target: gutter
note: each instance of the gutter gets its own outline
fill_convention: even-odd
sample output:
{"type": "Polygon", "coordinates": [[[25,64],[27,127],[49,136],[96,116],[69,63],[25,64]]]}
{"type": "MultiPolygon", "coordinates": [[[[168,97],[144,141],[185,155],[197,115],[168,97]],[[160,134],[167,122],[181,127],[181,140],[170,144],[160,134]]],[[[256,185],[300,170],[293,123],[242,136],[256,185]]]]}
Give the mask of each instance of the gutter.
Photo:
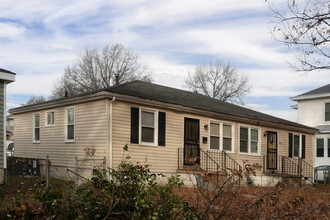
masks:
{"type": "Polygon", "coordinates": [[[110,169],[114,168],[113,167],[113,128],[112,130],[113,126],[113,103],[115,100],[116,99],[115,96],[113,96],[111,101],[110,102],[110,148],[109,152],[110,164],[110,169]]]}

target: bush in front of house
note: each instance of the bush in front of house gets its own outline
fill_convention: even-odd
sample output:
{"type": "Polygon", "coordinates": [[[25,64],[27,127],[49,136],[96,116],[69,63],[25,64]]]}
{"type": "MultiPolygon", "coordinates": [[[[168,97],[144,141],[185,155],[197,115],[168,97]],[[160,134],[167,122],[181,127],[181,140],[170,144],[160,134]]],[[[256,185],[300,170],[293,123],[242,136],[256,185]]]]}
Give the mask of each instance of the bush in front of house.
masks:
{"type": "MultiPolygon", "coordinates": [[[[129,161],[130,157],[128,155],[125,160],[119,165],[118,170],[109,169],[105,170],[96,170],[92,179],[88,182],[77,187],[70,187],[67,196],[63,196],[61,192],[57,188],[43,189],[38,192],[36,198],[41,202],[43,209],[41,214],[45,217],[56,219],[62,218],[67,219],[169,219],[176,219],[180,218],[191,219],[195,219],[197,216],[196,212],[174,192],[174,189],[180,188],[183,184],[178,177],[169,177],[167,185],[159,185],[156,180],[157,175],[151,173],[148,164],[142,165],[139,163],[134,164],[129,161]]],[[[123,149],[127,151],[127,145],[123,149]]]]}

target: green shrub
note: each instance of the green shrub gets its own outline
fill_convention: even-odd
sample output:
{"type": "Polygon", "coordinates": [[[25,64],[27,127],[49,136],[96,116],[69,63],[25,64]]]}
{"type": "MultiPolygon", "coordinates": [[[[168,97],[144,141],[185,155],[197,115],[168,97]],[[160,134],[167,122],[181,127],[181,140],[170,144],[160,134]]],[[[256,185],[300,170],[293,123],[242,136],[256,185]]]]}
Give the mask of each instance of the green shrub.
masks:
{"type": "MultiPolygon", "coordinates": [[[[37,197],[42,204],[46,215],[51,218],[80,219],[150,219],[154,220],[161,219],[175,219],[180,218],[191,219],[195,219],[195,214],[189,204],[183,201],[178,195],[174,193],[174,188],[181,188],[183,184],[178,177],[174,177],[168,178],[168,183],[165,185],[159,185],[156,180],[158,175],[164,177],[161,173],[157,175],[150,172],[149,165],[142,165],[139,163],[133,163],[129,162],[129,155],[119,166],[117,170],[111,169],[95,171],[92,179],[88,182],[77,187],[70,187],[68,196],[64,200],[60,191],[55,188],[40,191],[37,197]]],[[[126,145],[123,150],[128,150],[126,145]]]]}

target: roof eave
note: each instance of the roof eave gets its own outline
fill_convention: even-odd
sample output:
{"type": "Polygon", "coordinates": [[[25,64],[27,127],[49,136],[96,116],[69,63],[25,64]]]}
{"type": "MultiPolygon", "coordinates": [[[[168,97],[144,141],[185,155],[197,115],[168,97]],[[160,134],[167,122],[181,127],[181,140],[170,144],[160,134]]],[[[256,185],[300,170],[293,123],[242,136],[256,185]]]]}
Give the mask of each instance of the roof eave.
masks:
{"type": "Polygon", "coordinates": [[[11,114],[16,114],[23,113],[40,110],[76,104],[91,101],[98,100],[104,98],[111,98],[115,96],[117,100],[146,105],[161,107],[175,111],[182,111],[188,113],[196,114],[204,116],[235,121],[235,122],[246,123],[252,124],[260,126],[270,127],[289,130],[311,134],[316,134],[319,130],[315,128],[305,126],[304,128],[270,122],[259,120],[243,117],[236,116],[222,113],[213,112],[201,109],[198,109],[181,105],[158,101],[141,98],[133,96],[126,95],[104,91],[99,92],[82,96],[74,97],[42,103],[10,109],[9,112],[11,114]]]}
{"type": "Polygon", "coordinates": [[[293,101],[297,101],[311,99],[315,99],[329,97],[330,99],[330,93],[322,93],[324,94],[319,94],[307,95],[303,95],[292,97],[289,98],[293,101]]]}
{"type": "Polygon", "coordinates": [[[14,115],[16,114],[29,112],[38,110],[42,110],[51,108],[64,106],[77,104],[79,103],[97,100],[109,97],[109,92],[102,91],[100,92],[91,94],[83,96],[71,97],[70,97],[63,99],[46,102],[30,105],[20,107],[8,110],[9,113],[14,115]]]}

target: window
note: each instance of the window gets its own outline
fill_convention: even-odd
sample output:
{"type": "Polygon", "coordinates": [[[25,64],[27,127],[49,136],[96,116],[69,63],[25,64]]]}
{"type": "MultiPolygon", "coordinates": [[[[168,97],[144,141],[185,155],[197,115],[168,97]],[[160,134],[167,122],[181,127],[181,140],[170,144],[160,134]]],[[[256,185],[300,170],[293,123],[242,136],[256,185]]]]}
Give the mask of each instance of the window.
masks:
{"type": "Polygon", "coordinates": [[[130,143],[136,144],[140,144],[152,146],[165,146],[166,142],[166,112],[160,112],[154,109],[150,109],[142,108],[131,107],[131,124],[130,131],[131,135],[130,139],[130,143]]]}
{"type": "Polygon", "coordinates": [[[228,151],[232,151],[232,125],[225,125],[224,123],[223,128],[223,150],[228,151]]]}
{"type": "Polygon", "coordinates": [[[40,141],[40,114],[38,113],[33,115],[33,143],[39,143],[40,141]]]}
{"type": "Polygon", "coordinates": [[[140,130],[141,131],[140,138],[140,142],[150,144],[155,144],[156,138],[156,115],[156,111],[149,110],[145,110],[141,109],[141,113],[140,130]]]}
{"type": "Polygon", "coordinates": [[[258,153],[258,130],[255,129],[251,129],[251,153],[258,153]]]}
{"type": "Polygon", "coordinates": [[[216,123],[210,123],[210,149],[217,150],[221,149],[220,148],[220,125],[216,123]]]}
{"type": "Polygon", "coordinates": [[[330,157],[330,139],[328,139],[327,142],[328,153],[328,157],[330,157]]]}
{"type": "Polygon", "coordinates": [[[330,103],[325,103],[325,121],[330,121],[330,103]]]}
{"type": "Polygon", "coordinates": [[[248,153],[248,128],[240,127],[240,152],[247,153],[248,153]]]}
{"type": "Polygon", "coordinates": [[[232,146],[232,125],[228,124],[225,124],[221,122],[210,122],[210,150],[222,150],[230,152],[232,152],[233,147],[232,146]]]}
{"type": "Polygon", "coordinates": [[[324,139],[317,139],[317,147],[316,145],[317,149],[317,153],[316,151],[317,157],[324,157],[324,139]]]}
{"type": "Polygon", "coordinates": [[[74,108],[67,108],[66,111],[66,141],[74,141],[75,137],[75,112],[74,108]]]}
{"type": "Polygon", "coordinates": [[[294,140],[293,147],[294,147],[293,151],[294,151],[293,153],[294,157],[299,157],[300,151],[300,135],[294,135],[294,140]]]}
{"type": "Polygon", "coordinates": [[[46,126],[50,126],[54,125],[54,120],[55,112],[53,111],[48,111],[50,112],[46,112],[46,126]]]}
{"type": "Polygon", "coordinates": [[[259,152],[259,150],[260,140],[259,142],[260,129],[248,127],[240,127],[240,148],[239,148],[241,153],[256,154],[260,153],[259,152]]]}

